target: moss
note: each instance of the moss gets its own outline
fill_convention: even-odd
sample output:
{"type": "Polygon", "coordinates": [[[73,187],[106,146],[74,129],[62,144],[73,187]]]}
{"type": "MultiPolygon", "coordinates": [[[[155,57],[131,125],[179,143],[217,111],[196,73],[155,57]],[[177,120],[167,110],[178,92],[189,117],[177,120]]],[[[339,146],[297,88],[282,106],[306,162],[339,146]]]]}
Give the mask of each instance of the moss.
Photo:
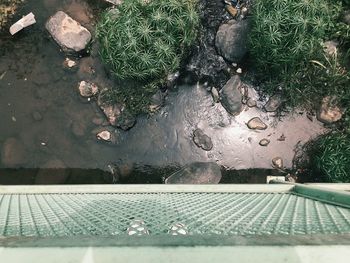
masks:
{"type": "Polygon", "coordinates": [[[309,151],[310,157],[310,165],[311,169],[310,176],[315,177],[321,177],[324,181],[328,182],[337,183],[350,183],[350,135],[343,134],[338,132],[336,133],[332,133],[319,137],[315,142],[311,144],[309,151]]]}
{"type": "Polygon", "coordinates": [[[117,78],[126,79],[148,80],[150,79],[161,78],[165,75],[173,72],[179,68],[181,59],[196,38],[199,19],[196,9],[196,1],[192,0],[171,0],[167,1],[159,0],[153,0],[149,1],[141,0],[124,0],[122,4],[115,9],[110,10],[104,13],[97,27],[97,37],[101,46],[100,53],[103,61],[108,65],[110,69],[117,78]]]}

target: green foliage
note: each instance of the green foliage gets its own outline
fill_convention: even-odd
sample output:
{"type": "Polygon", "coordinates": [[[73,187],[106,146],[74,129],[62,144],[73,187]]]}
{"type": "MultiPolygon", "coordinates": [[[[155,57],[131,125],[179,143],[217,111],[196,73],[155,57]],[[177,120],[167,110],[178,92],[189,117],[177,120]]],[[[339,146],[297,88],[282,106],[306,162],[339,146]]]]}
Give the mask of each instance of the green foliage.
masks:
{"type": "Polygon", "coordinates": [[[104,13],[97,27],[97,37],[101,45],[100,52],[102,59],[110,68],[116,77],[122,79],[127,79],[146,80],[163,78],[166,74],[174,72],[179,68],[181,59],[196,38],[199,19],[196,8],[196,0],[124,0],[121,5],[104,13]]]}
{"type": "Polygon", "coordinates": [[[322,41],[327,38],[327,32],[332,25],[339,14],[340,6],[337,1],[319,0],[256,0],[253,5],[252,31],[250,35],[250,40],[251,52],[259,72],[263,74],[267,72],[272,76],[276,76],[282,79],[286,75],[297,71],[306,66],[311,59],[319,59],[322,55],[322,41]]]}
{"type": "Polygon", "coordinates": [[[343,134],[339,133],[330,133],[319,138],[312,144],[311,149],[310,159],[311,165],[311,176],[319,177],[320,176],[324,178],[327,182],[338,183],[350,183],[350,135],[343,134]]]}

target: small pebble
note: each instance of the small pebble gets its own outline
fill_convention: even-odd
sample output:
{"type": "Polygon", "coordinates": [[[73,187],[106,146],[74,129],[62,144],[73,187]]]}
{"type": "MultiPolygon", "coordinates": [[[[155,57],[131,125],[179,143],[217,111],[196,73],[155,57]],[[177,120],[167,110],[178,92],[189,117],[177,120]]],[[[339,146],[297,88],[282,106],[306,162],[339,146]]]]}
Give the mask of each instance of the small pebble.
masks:
{"type": "Polygon", "coordinates": [[[36,111],[32,113],[32,116],[35,121],[41,121],[43,118],[41,114],[39,113],[41,112],[36,111]]]}
{"type": "Polygon", "coordinates": [[[270,142],[270,140],[266,139],[262,139],[261,141],[260,139],[259,145],[264,146],[268,146],[270,142]]]}
{"type": "Polygon", "coordinates": [[[242,74],[242,70],[243,69],[239,68],[235,71],[239,74],[242,74]]]}

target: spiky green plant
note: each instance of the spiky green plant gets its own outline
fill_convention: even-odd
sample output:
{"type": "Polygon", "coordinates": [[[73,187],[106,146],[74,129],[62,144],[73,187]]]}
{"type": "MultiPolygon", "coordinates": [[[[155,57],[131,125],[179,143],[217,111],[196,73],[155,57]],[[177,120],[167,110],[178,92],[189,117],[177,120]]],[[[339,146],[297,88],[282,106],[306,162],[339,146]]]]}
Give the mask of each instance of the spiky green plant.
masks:
{"type": "Polygon", "coordinates": [[[166,74],[171,73],[178,69],[182,58],[196,38],[199,19],[196,8],[196,0],[124,0],[122,4],[115,9],[105,12],[97,26],[97,36],[101,47],[100,52],[102,59],[109,67],[116,77],[122,79],[127,79],[146,80],[164,77],[166,74]]]}
{"type": "Polygon", "coordinates": [[[330,133],[319,138],[312,144],[310,152],[311,176],[324,178],[325,181],[335,183],[350,183],[350,135],[339,133],[330,133]]]}

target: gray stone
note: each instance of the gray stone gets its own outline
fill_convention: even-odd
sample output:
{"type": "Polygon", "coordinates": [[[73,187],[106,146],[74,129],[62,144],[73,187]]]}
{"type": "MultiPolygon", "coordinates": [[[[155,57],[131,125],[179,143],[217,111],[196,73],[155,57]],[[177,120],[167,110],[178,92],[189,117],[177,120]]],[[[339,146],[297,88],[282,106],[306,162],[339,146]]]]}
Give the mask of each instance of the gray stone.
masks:
{"type": "Polygon", "coordinates": [[[9,138],[4,142],[2,151],[1,156],[1,160],[3,165],[8,168],[18,167],[26,163],[27,159],[27,155],[25,149],[25,147],[22,142],[14,138],[9,138]]]}
{"type": "Polygon", "coordinates": [[[343,113],[342,109],[341,109],[336,105],[337,97],[333,96],[328,96],[324,98],[323,99],[319,109],[317,111],[317,119],[322,122],[328,124],[333,123],[339,121],[342,117],[343,113]]]}
{"type": "Polygon", "coordinates": [[[165,180],[165,184],[218,184],[220,181],[222,176],[220,166],[215,163],[211,162],[207,163],[200,162],[196,162],[188,165],[184,167],[170,176],[165,180]]]}
{"type": "Polygon", "coordinates": [[[257,106],[257,104],[256,100],[255,100],[251,98],[249,98],[246,103],[248,107],[252,108],[257,106]]]}
{"type": "Polygon", "coordinates": [[[55,40],[61,47],[65,51],[74,51],[78,52],[84,50],[88,44],[91,40],[91,33],[85,28],[80,25],[80,24],[65,13],[59,10],[56,14],[50,17],[46,24],[46,28],[55,40]]]}
{"type": "Polygon", "coordinates": [[[338,41],[330,40],[332,41],[328,41],[324,42],[324,48],[325,52],[328,56],[332,57],[336,55],[337,55],[338,51],[339,42],[338,41]]]}
{"type": "Polygon", "coordinates": [[[249,121],[247,124],[248,128],[256,130],[263,130],[267,129],[267,125],[258,117],[255,117],[250,120],[249,121]]]}
{"type": "Polygon", "coordinates": [[[259,145],[264,146],[268,146],[270,142],[270,140],[263,138],[265,139],[260,140],[259,145]]]}
{"type": "Polygon", "coordinates": [[[107,118],[109,122],[111,125],[122,129],[123,130],[128,130],[132,128],[136,123],[136,119],[135,118],[126,108],[122,103],[115,103],[113,104],[109,103],[105,103],[102,98],[103,98],[105,92],[108,92],[108,90],[103,90],[100,94],[98,101],[98,105],[101,109],[107,118]]]}
{"type": "Polygon", "coordinates": [[[196,145],[200,148],[201,148],[206,151],[210,151],[213,147],[213,144],[211,138],[205,134],[204,133],[201,129],[196,129],[193,134],[193,140],[196,145]]]}
{"type": "Polygon", "coordinates": [[[272,163],[274,167],[278,169],[282,169],[283,167],[283,159],[279,157],[276,157],[272,159],[272,163]]]}
{"type": "Polygon", "coordinates": [[[151,105],[149,107],[150,111],[153,112],[157,111],[158,110],[164,105],[165,99],[165,93],[159,90],[151,97],[151,105]]]}
{"type": "Polygon", "coordinates": [[[221,55],[227,60],[231,62],[240,62],[247,52],[248,48],[247,47],[247,42],[249,27],[249,23],[248,18],[244,20],[238,21],[234,20],[230,20],[227,24],[223,24],[220,26],[216,36],[216,47],[220,55],[221,55]]]}
{"type": "Polygon", "coordinates": [[[229,80],[223,88],[221,92],[221,102],[222,106],[226,109],[227,112],[235,116],[239,114],[243,109],[242,99],[242,95],[239,89],[241,85],[241,82],[239,76],[235,75],[229,80]]]}
{"type": "Polygon", "coordinates": [[[277,110],[281,105],[282,104],[282,100],[280,96],[279,95],[275,95],[271,97],[270,97],[267,103],[265,104],[264,109],[268,112],[273,112],[277,110]]]}
{"type": "Polygon", "coordinates": [[[87,98],[94,96],[98,93],[99,89],[94,83],[89,82],[85,81],[81,81],[78,88],[81,96],[87,98]]]}
{"type": "Polygon", "coordinates": [[[167,76],[167,88],[170,89],[174,88],[178,79],[180,75],[180,74],[177,70],[177,72],[170,74],[167,76]]]}

